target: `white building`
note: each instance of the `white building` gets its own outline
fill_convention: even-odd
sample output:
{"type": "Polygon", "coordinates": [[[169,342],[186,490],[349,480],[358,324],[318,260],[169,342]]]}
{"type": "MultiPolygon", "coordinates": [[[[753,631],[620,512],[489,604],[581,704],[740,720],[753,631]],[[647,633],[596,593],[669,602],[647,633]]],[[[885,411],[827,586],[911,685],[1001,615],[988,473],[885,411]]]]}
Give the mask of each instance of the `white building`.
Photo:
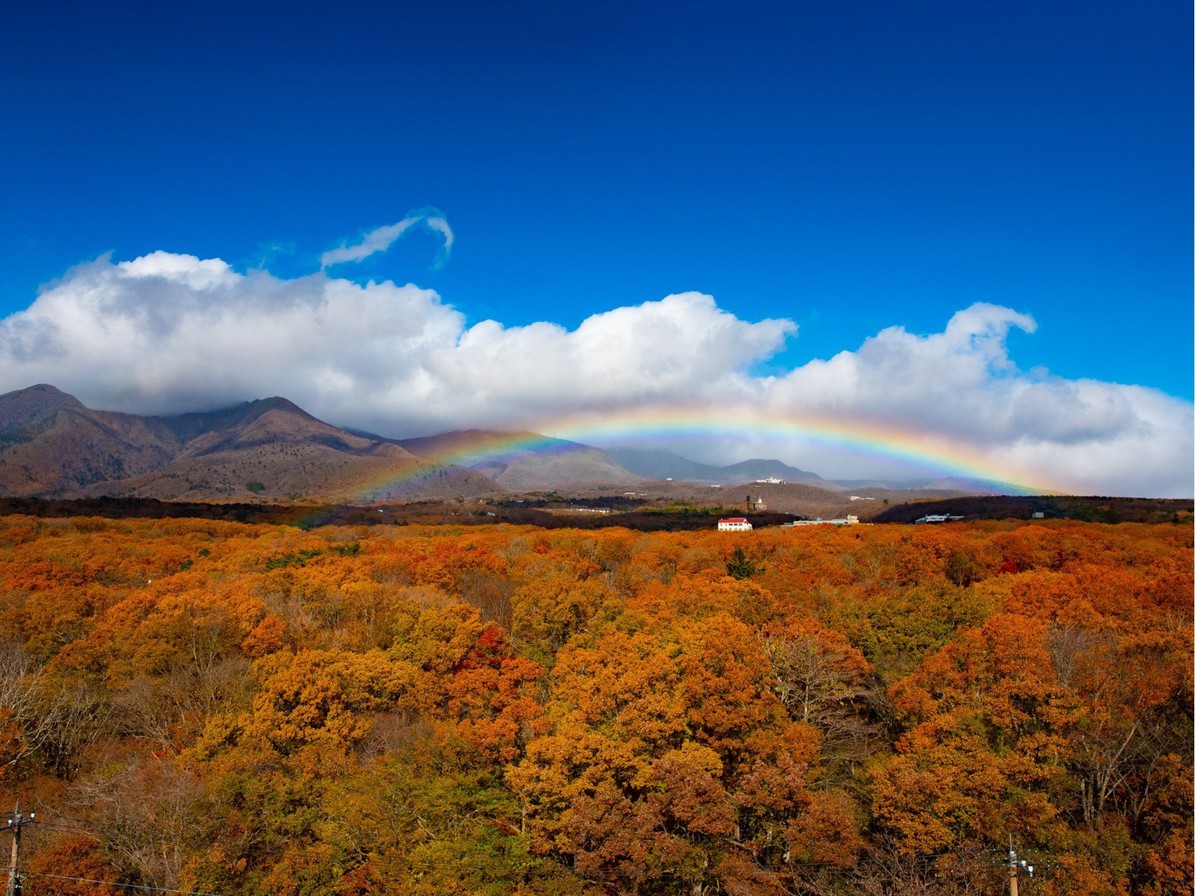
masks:
{"type": "Polygon", "coordinates": [[[782,527],[796,527],[826,525],[842,526],[849,525],[859,525],[859,519],[857,515],[848,515],[844,518],[828,519],[817,518],[812,520],[797,520],[782,524],[782,527]]]}
{"type": "Polygon", "coordinates": [[[718,531],[748,531],[753,529],[752,525],[746,518],[738,517],[732,518],[723,518],[718,521],[718,531]]]}

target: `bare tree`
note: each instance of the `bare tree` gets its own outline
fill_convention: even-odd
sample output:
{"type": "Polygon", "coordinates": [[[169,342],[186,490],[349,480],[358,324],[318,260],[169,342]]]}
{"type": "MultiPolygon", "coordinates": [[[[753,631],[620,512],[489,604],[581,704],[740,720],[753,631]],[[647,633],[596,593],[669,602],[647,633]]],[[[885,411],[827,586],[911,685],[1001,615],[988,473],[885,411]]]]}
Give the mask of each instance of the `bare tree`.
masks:
{"type": "Polygon", "coordinates": [[[62,777],[69,777],[75,770],[75,759],[80,749],[90,743],[106,725],[109,715],[107,704],[95,692],[80,684],[67,686],[53,680],[17,644],[3,641],[0,645],[0,738],[1,760],[11,766],[38,755],[50,770],[62,777]]]}

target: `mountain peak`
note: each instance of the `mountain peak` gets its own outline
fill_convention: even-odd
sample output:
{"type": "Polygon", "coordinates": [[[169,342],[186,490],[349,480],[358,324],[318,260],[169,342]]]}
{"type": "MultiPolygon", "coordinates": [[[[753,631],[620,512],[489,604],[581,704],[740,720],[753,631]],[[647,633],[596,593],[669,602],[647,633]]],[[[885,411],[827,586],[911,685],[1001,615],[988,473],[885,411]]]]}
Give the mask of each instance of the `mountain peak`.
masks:
{"type": "Polygon", "coordinates": [[[32,395],[61,396],[76,401],[73,397],[62,391],[52,385],[43,383],[33,385],[24,389],[18,390],[8,394],[8,396],[32,395]]]}
{"type": "Polygon", "coordinates": [[[0,494],[73,496],[116,493],[168,499],[228,500],[240,498],[346,500],[362,494],[363,484],[380,483],[370,494],[435,496],[492,493],[497,487],[478,473],[448,465],[438,466],[421,461],[388,439],[360,437],[319,420],[281,396],[250,401],[220,410],[159,417],[91,410],[53,386],[43,384],[0,396],[0,494]]]}
{"type": "Polygon", "coordinates": [[[318,420],[287,399],[276,396],[241,403],[231,407],[203,412],[192,412],[170,417],[159,418],[179,439],[185,442],[204,434],[242,428],[253,423],[272,411],[277,411],[315,424],[318,420]]]}
{"type": "Polygon", "coordinates": [[[311,416],[297,405],[285,398],[280,396],[274,396],[266,398],[254,400],[246,403],[244,407],[257,410],[263,413],[269,410],[283,410],[301,414],[305,416],[311,416]]]}
{"type": "Polygon", "coordinates": [[[85,411],[85,407],[79,400],[49,384],[38,384],[24,389],[0,395],[0,431],[9,431],[26,427],[47,419],[66,409],[85,411]]]}

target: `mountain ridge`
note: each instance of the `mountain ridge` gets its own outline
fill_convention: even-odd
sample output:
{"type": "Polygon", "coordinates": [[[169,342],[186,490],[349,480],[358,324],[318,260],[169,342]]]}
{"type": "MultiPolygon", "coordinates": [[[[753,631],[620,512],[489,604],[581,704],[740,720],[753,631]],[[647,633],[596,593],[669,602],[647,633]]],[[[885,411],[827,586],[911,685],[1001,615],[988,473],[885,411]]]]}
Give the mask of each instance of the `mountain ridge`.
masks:
{"type": "MultiPolygon", "coordinates": [[[[865,481],[836,482],[774,459],[751,459],[723,466],[698,463],[666,450],[629,447],[602,448],[529,432],[467,429],[408,439],[395,439],[339,427],[318,419],[281,395],[244,402],[227,408],[167,416],[150,416],[94,410],[50,384],[41,384],[0,395],[0,495],[69,499],[107,496],[182,501],[352,501],[442,499],[553,491],[591,494],[600,489],[651,491],[661,498],[705,501],[713,498],[709,488],[729,488],[772,501],[816,503],[818,508],[846,502],[845,491],[865,481]]],[[[928,478],[925,488],[974,493],[999,492],[994,484],[928,478]]],[[[903,488],[880,480],[867,480],[868,491],[903,488]]]]}
{"type": "Polygon", "coordinates": [[[283,397],[262,399],[219,410],[161,417],[92,410],[57,388],[42,384],[0,396],[0,494],[62,498],[110,495],[170,500],[361,499],[365,497],[448,497],[500,491],[500,487],[476,472],[455,466],[431,463],[413,455],[392,440],[355,435],[317,419],[283,397]]]}

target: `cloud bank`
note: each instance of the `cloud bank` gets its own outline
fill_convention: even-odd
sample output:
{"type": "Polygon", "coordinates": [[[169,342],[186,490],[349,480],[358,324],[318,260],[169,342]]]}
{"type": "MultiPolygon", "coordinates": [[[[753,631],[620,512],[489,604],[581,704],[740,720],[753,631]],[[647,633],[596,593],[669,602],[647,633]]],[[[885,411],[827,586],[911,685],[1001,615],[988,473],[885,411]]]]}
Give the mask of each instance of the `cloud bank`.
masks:
{"type": "MultiPolygon", "coordinates": [[[[469,427],[514,428],[567,415],[616,415],[631,409],[749,411],[768,419],[812,418],[917,434],[993,468],[1019,470],[1038,481],[1085,493],[1184,496],[1192,494],[1192,405],[1153,389],[1020,371],[1008,354],[1006,338],[1011,328],[1033,332],[1033,318],[999,305],[976,304],[955,313],[939,333],[917,334],[891,326],[854,349],[768,377],[751,372],[762,362],[774,359],[797,330],[789,319],[745,321],[720,308],[712,296],[691,292],[595,314],[571,331],[548,322],[510,328],[490,319],[473,325],[432,291],[388,282],[362,285],[321,273],[285,280],[264,271],[238,272],[220,260],[158,252],[130,261],[98,260],[76,268],[41,293],[29,308],[0,321],[0,391],[48,381],[95,408],[161,414],[216,408],[271,395],[283,395],[324,420],[399,437],[469,427]]],[[[387,227],[325,256],[326,265],[363,257],[402,233],[387,227]]],[[[805,458],[792,456],[780,459],[817,470],[805,458]]],[[[868,476],[864,458],[856,471],[832,474],[868,476]]]]}

